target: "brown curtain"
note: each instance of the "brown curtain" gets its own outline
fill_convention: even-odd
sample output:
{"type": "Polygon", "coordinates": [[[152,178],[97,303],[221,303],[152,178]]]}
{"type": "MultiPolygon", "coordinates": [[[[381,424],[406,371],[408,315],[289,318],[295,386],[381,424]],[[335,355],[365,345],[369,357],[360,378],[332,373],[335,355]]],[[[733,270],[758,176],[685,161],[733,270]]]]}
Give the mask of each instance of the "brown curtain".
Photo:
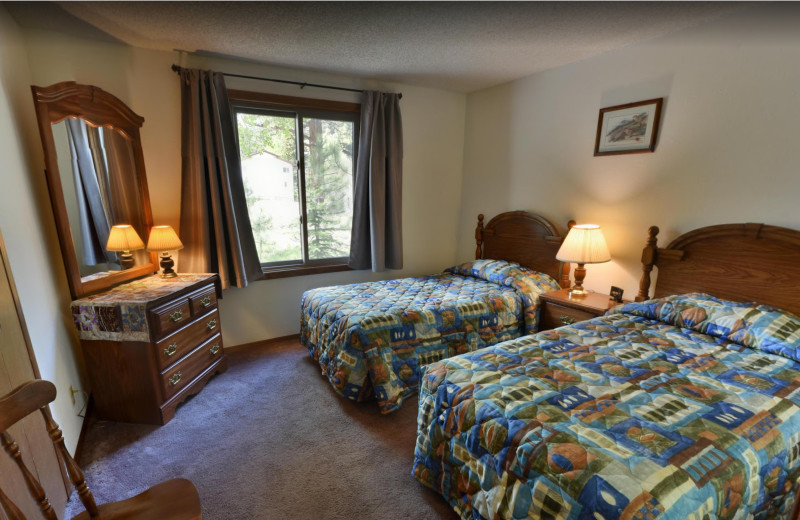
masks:
{"type": "Polygon", "coordinates": [[[263,277],[247,210],[233,117],[228,100],[224,77],[221,73],[193,69],[181,69],[182,137],[182,184],[180,236],[185,248],[180,252],[180,269],[184,272],[218,272],[224,289],[231,286],[244,287],[250,282],[263,277]]]}
{"type": "Polygon", "coordinates": [[[400,95],[366,90],[362,96],[359,144],[354,191],[354,206],[349,267],[356,269],[371,269],[378,272],[387,269],[401,269],[403,265],[402,226],[402,169],[403,147],[402,124],[399,105],[400,95]]]}

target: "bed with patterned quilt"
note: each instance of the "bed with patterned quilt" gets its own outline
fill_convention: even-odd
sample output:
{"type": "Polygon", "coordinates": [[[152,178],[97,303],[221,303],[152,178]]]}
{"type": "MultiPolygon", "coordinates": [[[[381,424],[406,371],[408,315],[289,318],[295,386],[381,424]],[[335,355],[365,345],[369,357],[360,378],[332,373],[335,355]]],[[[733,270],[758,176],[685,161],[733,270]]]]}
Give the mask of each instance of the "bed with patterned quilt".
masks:
{"type": "Polygon", "coordinates": [[[702,293],[667,295],[615,307],[602,317],[506,342],[425,366],[421,375],[416,447],[412,476],[442,495],[463,519],[650,519],[677,520],[797,518],[793,508],[800,475],[800,321],[797,295],[774,284],[788,258],[800,259],[800,232],[781,245],[767,239],[776,233],[730,225],[727,229],[705,228],[699,235],[703,243],[685,239],[678,248],[656,249],[654,227],[644,256],[646,280],[639,295],[647,294],[651,267],[657,265],[667,287],[709,284],[706,276],[721,271],[711,260],[722,251],[732,254],[726,282],[716,281],[722,293],[751,292],[778,299],[794,312],[771,305],[728,300],[702,293]],[[750,255],[759,250],[771,258],[766,264],[750,255]],[[737,272],[736,265],[745,266],[746,275],[737,272]]]}
{"type": "Polygon", "coordinates": [[[560,288],[558,282],[548,275],[506,260],[475,260],[449,268],[440,274],[383,281],[318,288],[304,292],[301,304],[301,341],[319,364],[335,390],[348,399],[361,401],[374,395],[383,414],[396,410],[409,395],[416,395],[420,367],[442,359],[535,332],[538,324],[538,294],[560,288]]]}
{"type": "Polygon", "coordinates": [[[511,211],[496,215],[484,227],[484,215],[479,213],[475,233],[476,245],[475,260],[448,268],[442,273],[425,276],[312,289],[302,295],[300,338],[337,393],[352,401],[376,400],[381,412],[387,414],[398,409],[409,395],[416,398],[420,367],[447,357],[480,348],[536,331],[538,320],[538,294],[569,284],[569,264],[563,264],[555,258],[563,238],[555,225],[544,217],[527,211],[511,211]]]}

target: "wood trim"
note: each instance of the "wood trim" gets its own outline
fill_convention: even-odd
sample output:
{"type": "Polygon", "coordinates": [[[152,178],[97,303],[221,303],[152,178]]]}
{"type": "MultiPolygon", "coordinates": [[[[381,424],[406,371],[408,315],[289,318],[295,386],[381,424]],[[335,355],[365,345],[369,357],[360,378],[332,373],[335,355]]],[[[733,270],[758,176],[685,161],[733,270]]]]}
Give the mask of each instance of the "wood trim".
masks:
{"type": "Polygon", "coordinates": [[[263,268],[264,279],[273,279],[327,273],[348,271],[352,270],[347,264],[330,264],[328,265],[317,265],[311,266],[307,265],[282,267],[278,268],[263,268]]]}
{"type": "Polygon", "coordinates": [[[642,253],[642,276],[637,301],[649,298],[650,273],[653,267],[658,267],[658,279],[653,297],[690,292],[706,292],[721,298],[737,301],[753,301],[782,308],[800,315],[800,294],[796,289],[796,281],[800,275],[800,231],[786,228],[761,224],[746,223],[716,225],[696,229],[679,236],[665,248],[657,248],[656,239],[658,227],[650,227],[647,244],[642,253]]]}
{"type": "Polygon", "coordinates": [[[228,353],[236,353],[260,347],[267,347],[276,344],[291,341],[299,341],[300,337],[300,334],[292,334],[290,335],[284,336],[237,345],[230,347],[224,347],[224,350],[228,353]]]}
{"type": "Polygon", "coordinates": [[[640,279],[639,290],[635,299],[636,302],[647,300],[651,284],[651,272],[656,262],[657,254],[657,236],[660,230],[657,226],[651,226],[648,230],[648,236],[645,247],[643,248],[641,260],[643,273],[640,279]]]}
{"type": "Polygon", "coordinates": [[[334,112],[353,113],[360,114],[361,109],[360,104],[354,103],[319,99],[280,95],[232,89],[228,89],[227,93],[230,102],[234,104],[249,104],[268,105],[273,108],[294,109],[299,108],[334,112]]]}
{"type": "Polygon", "coordinates": [[[90,422],[90,418],[94,413],[94,398],[92,393],[88,393],[86,408],[78,440],[73,458],[77,461],[80,461],[82,454],[90,422]]]}

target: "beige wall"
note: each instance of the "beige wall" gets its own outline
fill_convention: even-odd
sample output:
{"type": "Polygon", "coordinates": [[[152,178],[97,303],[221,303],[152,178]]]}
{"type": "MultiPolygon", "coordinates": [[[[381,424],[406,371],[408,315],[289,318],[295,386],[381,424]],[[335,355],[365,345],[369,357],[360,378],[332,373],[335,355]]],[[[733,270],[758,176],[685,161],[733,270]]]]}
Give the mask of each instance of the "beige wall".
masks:
{"type": "Polygon", "coordinates": [[[622,286],[630,298],[636,294],[640,272],[639,257],[649,225],[660,225],[663,246],[679,234],[699,226],[737,222],[762,222],[800,229],[800,214],[797,210],[800,193],[800,55],[800,8],[797,4],[754,6],[740,13],[666,37],[628,47],[468,96],[462,197],[458,252],[465,257],[473,248],[469,218],[479,210],[490,215],[515,208],[540,212],[562,226],[569,218],[603,225],[613,258],[612,263],[587,266],[586,287],[606,293],[611,284],[622,286]],[[599,108],[658,97],[665,97],[660,134],[655,153],[592,157],[599,108]]]}
{"type": "MultiPolygon", "coordinates": [[[[170,68],[172,63],[236,73],[326,83],[357,88],[375,88],[403,92],[401,105],[404,128],[404,176],[403,193],[405,269],[382,273],[348,272],[254,282],[248,288],[227,290],[221,305],[225,345],[230,346],[297,333],[299,328],[299,300],[304,290],[314,287],[433,272],[456,263],[457,219],[460,201],[466,95],[396,84],[367,83],[315,73],[273,68],[246,62],[132,48],[127,46],[72,38],[50,32],[28,31],[26,37],[33,83],[43,85],[68,80],[97,85],[120,98],[145,119],[142,139],[154,220],[178,228],[180,191],[180,99],[178,77],[170,68]]],[[[341,100],[356,100],[353,94],[232,78],[228,87],[341,100]]]]}
{"type": "Polygon", "coordinates": [[[43,173],[43,162],[30,89],[31,77],[22,32],[0,4],[0,151],[0,177],[2,184],[0,191],[0,226],[33,347],[42,378],[52,381],[57,386],[58,396],[51,408],[55,418],[62,428],[68,449],[73,450],[77,442],[82,421],[77,415],[84,403],[83,396],[78,394],[76,406],[71,405],[69,386],[82,387],[75,359],[79,348],[69,312],[70,295],[61,258],[43,173]]]}

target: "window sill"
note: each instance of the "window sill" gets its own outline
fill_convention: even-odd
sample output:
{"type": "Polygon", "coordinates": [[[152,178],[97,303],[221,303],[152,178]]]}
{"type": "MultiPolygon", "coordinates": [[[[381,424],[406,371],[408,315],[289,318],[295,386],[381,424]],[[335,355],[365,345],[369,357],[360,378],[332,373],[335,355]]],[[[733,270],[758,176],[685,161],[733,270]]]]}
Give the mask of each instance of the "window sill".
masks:
{"type": "Polygon", "coordinates": [[[271,267],[263,269],[264,279],[273,279],[289,277],[319,274],[353,270],[346,264],[327,264],[329,265],[299,266],[271,267]]]}

